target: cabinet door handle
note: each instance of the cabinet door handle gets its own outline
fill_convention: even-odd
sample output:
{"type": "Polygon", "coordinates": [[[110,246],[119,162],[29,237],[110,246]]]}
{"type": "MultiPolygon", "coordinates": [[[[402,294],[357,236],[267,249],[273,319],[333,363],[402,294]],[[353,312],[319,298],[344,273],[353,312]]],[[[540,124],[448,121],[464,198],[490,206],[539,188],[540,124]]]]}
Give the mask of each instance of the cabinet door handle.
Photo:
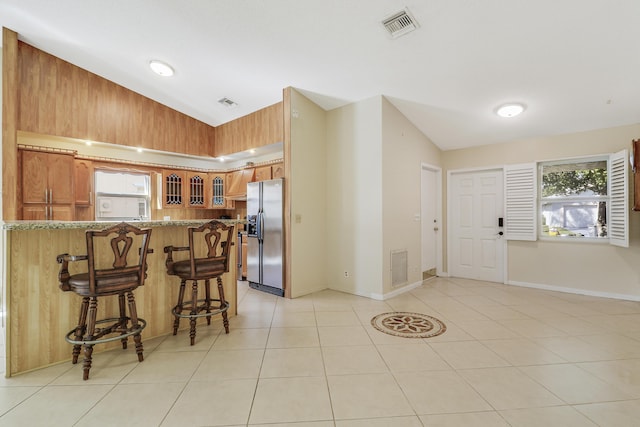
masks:
{"type": "Polygon", "coordinates": [[[52,189],[49,189],[49,203],[53,203],[52,193],[52,189]]]}
{"type": "Polygon", "coordinates": [[[48,203],[48,189],[45,189],[44,194],[45,192],[45,203],[48,203]]]}
{"type": "Polygon", "coordinates": [[[92,190],[91,192],[90,190],[89,195],[89,205],[92,206],[93,204],[92,190]]]}

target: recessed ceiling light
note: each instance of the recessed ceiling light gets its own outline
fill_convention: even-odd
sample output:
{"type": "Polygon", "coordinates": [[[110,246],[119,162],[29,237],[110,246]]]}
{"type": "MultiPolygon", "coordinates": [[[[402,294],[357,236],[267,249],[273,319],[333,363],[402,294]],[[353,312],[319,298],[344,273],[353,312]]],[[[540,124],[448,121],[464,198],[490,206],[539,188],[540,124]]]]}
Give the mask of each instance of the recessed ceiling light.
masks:
{"type": "Polygon", "coordinates": [[[224,162],[225,160],[225,158],[224,157],[220,157],[219,160],[220,162],[224,162]]]}
{"type": "Polygon", "coordinates": [[[142,153],[143,152],[143,148],[139,147],[136,149],[138,153],[142,153]]]}
{"type": "Polygon", "coordinates": [[[174,75],[174,69],[169,65],[161,61],[156,60],[152,60],[149,64],[150,68],[157,74],[164,77],[169,77],[174,75]]]}
{"type": "Polygon", "coordinates": [[[518,103],[509,103],[501,106],[497,108],[496,113],[498,115],[501,117],[508,118],[514,117],[520,114],[525,110],[525,105],[518,103]]]}

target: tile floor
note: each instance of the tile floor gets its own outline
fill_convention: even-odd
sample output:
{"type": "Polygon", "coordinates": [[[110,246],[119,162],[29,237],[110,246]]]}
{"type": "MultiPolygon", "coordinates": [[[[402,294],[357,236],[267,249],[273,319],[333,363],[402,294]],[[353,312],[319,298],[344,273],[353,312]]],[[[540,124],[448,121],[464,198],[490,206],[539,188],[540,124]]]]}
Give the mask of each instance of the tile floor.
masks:
{"type": "Polygon", "coordinates": [[[0,426],[287,426],[291,427],[418,426],[640,426],[640,303],[566,294],[459,279],[434,278],[412,291],[383,302],[327,290],[295,300],[282,299],[239,285],[239,315],[231,320],[231,334],[224,335],[220,324],[199,327],[196,346],[190,347],[186,333],[145,341],[145,361],[138,364],[133,350],[108,352],[95,355],[90,381],[81,381],[81,367],[66,363],[8,379],[0,379],[0,426]],[[380,332],[370,325],[371,317],[389,311],[419,312],[438,318],[448,326],[441,336],[423,339],[400,338],[380,332]]]}

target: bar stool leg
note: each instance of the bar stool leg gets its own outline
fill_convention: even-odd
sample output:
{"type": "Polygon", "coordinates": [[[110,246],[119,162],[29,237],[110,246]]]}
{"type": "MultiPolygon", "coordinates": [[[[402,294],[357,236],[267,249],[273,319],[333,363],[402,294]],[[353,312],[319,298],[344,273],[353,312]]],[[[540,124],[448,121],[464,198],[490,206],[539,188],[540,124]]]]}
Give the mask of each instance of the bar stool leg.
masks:
{"type": "Polygon", "coordinates": [[[195,342],[197,317],[195,317],[198,313],[198,300],[197,296],[198,292],[198,287],[197,280],[193,280],[192,287],[192,309],[190,314],[195,315],[190,318],[190,345],[194,345],[195,342]]]}
{"type": "MultiPolygon", "coordinates": [[[[86,335],[84,339],[87,341],[92,341],[95,331],[96,320],[97,306],[97,297],[91,297],[90,300],[88,312],[88,318],[86,335]]],[[[84,344],[83,376],[83,380],[88,380],[89,376],[89,372],[91,368],[92,362],[92,358],[93,344],[84,344]]]]}
{"type": "MultiPolygon", "coordinates": [[[[127,324],[126,318],[126,314],[125,297],[122,293],[118,295],[119,309],[119,320],[125,329],[127,324]]],[[[128,340],[126,337],[121,339],[122,347],[123,349],[127,349],[127,344],[128,340]]],[[[124,335],[125,331],[123,331],[124,335]]]]}
{"type": "MultiPolygon", "coordinates": [[[[217,282],[219,294],[220,304],[220,308],[222,308],[225,304],[226,303],[224,295],[223,285],[222,281],[221,276],[217,276],[217,282]]],[[[223,323],[225,330],[226,334],[230,333],[229,332],[229,323],[227,314],[226,310],[222,312],[223,323]]]]}
{"type": "MultiPolygon", "coordinates": [[[[74,341],[80,341],[84,335],[86,331],[87,312],[89,307],[89,297],[83,297],[82,300],[79,318],[78,323],[75,330],[74,341]]],[[[81,344],[74,344],[72,352],[72,363],[75,364],[77,363],[79,355],[81,351],[81,344]]]]}
{"type": "MultiPolygon", "coordinates": [[[[210,313],[211,311],[211,298],[210,283],[209,279],[205,279],[205,303],[206,313],[210,313]]],[[[208,326],[209,325],[211,324],[211,316],[206,316],[208,326]]]]}
{"type": "Polygon", "coordinates": [[[173,330],[173,335],[176,335],[179,327],[180,318],[178,315],[182,312],[183,308],[184,295],[185,291],[186,284],[186,280],[181,280],[179,291],[178,302],[174,309],[175,315],[173,330]]]}
{"type": "MultiPolygon", "coordinates": [[[[132,329],[136,329],[139,328],[139,325],[136,305],[133,293],[131,291],[127,293],[127,298],[129,309],[132,329]]],[[[144,360],[143,351],[143,346],[141,337],[141,333],[139,333],[132,336],[135,343],[136,352],[138,357],[139,362],[142,362],[144,360]]]]}

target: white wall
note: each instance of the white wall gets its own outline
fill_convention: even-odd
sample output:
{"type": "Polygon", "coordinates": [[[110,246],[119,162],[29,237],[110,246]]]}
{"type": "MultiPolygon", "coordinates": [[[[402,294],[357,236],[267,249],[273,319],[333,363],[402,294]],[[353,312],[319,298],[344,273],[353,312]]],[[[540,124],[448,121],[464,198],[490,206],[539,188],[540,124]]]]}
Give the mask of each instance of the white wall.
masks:
{"type": "Polygon", "coordinates": [[[421,241],[420,221],[414,221],[414,215],[420,214],[421,180],[421,163],[440,165],[440,150],[414,126],[383,96],[368,99],[327,112],[327,180],[328,288],[376,298],[383,298],[387,293],[398,290],[391,287],[390,255],[393,249],[407,249],[409,258],[409,285],[421,281],[420,261],[421,241]]]}
{"type": "Polygon", "coordinates": [[[291,89],[291,167],[289,185],[291,197],[291,245],[291,298],[297,297],[327,288],[326,260],[327,256],[327,225],[326,212],[327,178],[325,133],[326,125],[326,112],[298,92],[291,89]]]}
{"type": "Polygon", "coordinates": [[[385,294],[398,289],[391,286],[391,250],[406,249],[408,253],[408,285],[422,281],[421,260],[421,220],[414,217],[421,214],[421,170],[423,162],[438,167],[441,162],[441,151],[387,100],[383,98],[382,105],[382,165],[383,171],[382,182],[383,220],[383,287],[382,292],[385,294]]]}
{"type": "Polygon", "coordinates": [[[383,287],[383,265],[382,248],[383,234],[382,197],[382,174],[381,97],[377,96],[327,112],[327,266],[328,288],[365,296],[380,295],[383,287]]]}
{"type": "MultiPolygon", "coordinates": [[[[577,242],[539,240],[535,242],[507,242],[508,267],[507,281],[514,284],[547,287],[573,292],[640,300],[640,212],[633,212],[630,206],[630,248],[621,248],[602,243],[577,242]]],[[[640,137],[640,124],[572,134],[532,139],[510,143],[443,152],[443,166],[448,170],[530,162],[611,153],[631,148],[631,140],[640,137]]],[[[630,197],[633,197],[633,182],[629,179],[630,197]]]]}

